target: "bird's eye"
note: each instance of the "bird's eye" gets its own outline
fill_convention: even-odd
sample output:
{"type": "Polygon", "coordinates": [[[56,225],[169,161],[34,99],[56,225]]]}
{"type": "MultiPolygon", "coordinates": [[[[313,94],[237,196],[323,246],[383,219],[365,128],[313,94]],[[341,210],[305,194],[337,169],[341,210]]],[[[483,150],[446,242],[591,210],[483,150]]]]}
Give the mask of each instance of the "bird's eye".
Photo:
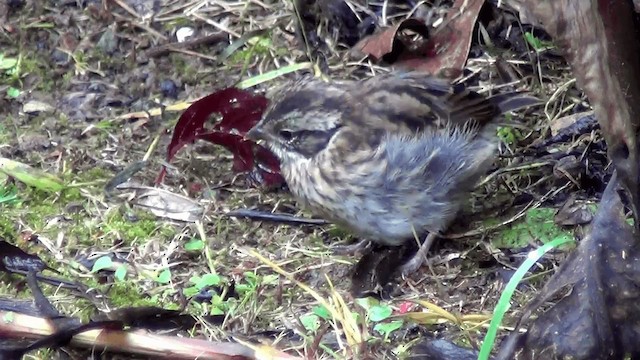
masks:
{"type": "Polygon", "coordinates": [[[281,130],[279,131],[279,135],[283,140],[287,141],[291,141],[293,138],[293,134],[291,131],[285,130],[281,130]]]}

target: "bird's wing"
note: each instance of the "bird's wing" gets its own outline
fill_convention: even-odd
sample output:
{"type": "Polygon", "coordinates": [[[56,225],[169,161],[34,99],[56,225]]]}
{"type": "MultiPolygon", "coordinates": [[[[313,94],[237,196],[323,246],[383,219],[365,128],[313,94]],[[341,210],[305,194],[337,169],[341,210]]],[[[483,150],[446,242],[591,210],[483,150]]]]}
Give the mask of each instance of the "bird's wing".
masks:
{"type": "Polygon", "coordinates": [[[469,90],[463,84],[453,85],[446,80],[415,72],[382,75],[371,78],[358,84],[354,83],[353,96],[362,105],[359,109],[363,112],[362,116],[369,125],[374,125],[384,119],[388,119],[390,130],[394,128],[411,130],[413,132],[433,127],[441,127],[447,124],[466,124],[472,119],[479,127],[490,121],[500,113],[500,108],[492,101],[484,96],[469,90]]]}

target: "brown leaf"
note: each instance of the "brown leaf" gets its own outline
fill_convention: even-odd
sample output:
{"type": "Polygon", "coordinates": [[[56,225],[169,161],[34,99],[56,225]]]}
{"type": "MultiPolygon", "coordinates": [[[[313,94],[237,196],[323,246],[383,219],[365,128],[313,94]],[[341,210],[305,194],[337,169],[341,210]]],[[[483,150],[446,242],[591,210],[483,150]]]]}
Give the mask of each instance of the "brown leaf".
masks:
{"type": "Polygon", "coordinates": [[[425,46],[417,50],[418,56],[412,56],[408,54],[401,55],[399,61],[403,67],[419,70],[431,74],[452,78],[459,76],[466,63],[476,20],[485,0],[456,0],[449,13],[451,19],[448,24],[441,25],[438,32],[434,32],[425,46]]]}
{"type": "Polygon", "coordinates": [[[429,33],[428,27],[420,20],[414,18],[410,18],[402,21],[394,26],[383,31],[365,38],[355,45],[355,49],[362,52],[370,57],[375,61],[384,60],[388,62],[392,62],[399,57],[402,52],[409,51],[408,45],[403,42],[400,32],[404,30],[410,30],[415,33],[422,36],[424,39],[428,39],[429,33]]]}
{"type": "Polygon", "coordinates": [[[466,62],[476,21],[484,0],[457,0],[449,12],[449,18],[448,22],[440,26],[437,31],[430,34],[428,27],[420,19],[406,19],[395,26],[366,38],[356,45],[356,49],[368,55],[375,61],[383,60],[402,68],[421,71],[426,73],[450,78],[454,78],[460,75],[466,62]],[[403,30],[409,30],[424,37],[420,43],[413,42],[410,38],[403,34],[403,30]]]}

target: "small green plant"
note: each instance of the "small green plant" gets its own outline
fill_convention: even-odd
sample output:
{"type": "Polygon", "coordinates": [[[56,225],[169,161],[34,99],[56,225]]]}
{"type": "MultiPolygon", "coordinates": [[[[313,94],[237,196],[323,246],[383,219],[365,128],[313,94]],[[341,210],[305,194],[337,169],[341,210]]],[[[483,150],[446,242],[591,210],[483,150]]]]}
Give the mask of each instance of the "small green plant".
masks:
{"type": "Polygon", "coordinates": [[[219,275],[215,274],[206,274],[202,276],[192,276],[189,281],[193,285],[184,289],[184,296],[191,297],[197,294],[204,289],[208,287],[221,285],[222,279],[219,275]]]}
{"type": "Polygon", "coordinates": [[[499,127],[497,133],[497,134],[501,141],[502,141],[506,144],[510,145],[514,145],[517,141],[521,139],[522,135],[519,130],[514,128],[508,127],[499,127]]]}
{"type": "Polygon", "coordinates": [[[186,251],[193,252],[197,252],[202,251],[205,247],[205,242],[202,240],[198,238],[191,238],[190,240],[185,243],[184,247],[186,251]]]}
{"type": "MultiPolygon", "coordinates": [[[[114,270],[114,277],[118,283],[125,281],[128,272],[128,268],[127,264],[112,260],[110,256],[104,256],[96,259],[90,272],[95,273],[101,270],[114,270]]],[[[156,271],[151,271],[141,270],[140,274],[149,279],[161,284],[168,284],[171,280],[171,271],[167,268],[156,271]]]]}
{"type": "Polygon", "coordinates": [[[399,320],[386,321],[393,315],[393,308],[388,304],[379,302],[378,300],[371,298],[362,298],[356,299],[356,303],[365,310],[367,320],[375,323],[373,329],[384,337],[385,342],[389,341],[389,336],[395,331],[401,328],[404,323],[403,320],[399,320]]]}
{"type": "Polygon", "coordinates": [[[245,49],[236,51],[231,55],[230,60],[231,63],[241,64],[251,60],[257,55],[268,54],[269,50],[273,47],[272,42],[270,38],[265,36],[258,36],[251,38],[245,43],[246,47],[245,49]]]}
{"type": "Polygon", "coordinates": [[[550,49],[555,47],[555,45],[551,42],[542,40],[537,37],[530,32],[525,32],[524,37],[525,39],[533,49],[537,52],[550,49]]]}
{"type": "MultiPolygon", "coordinates": [[[[356,300],[356,303],[365,310],[365,321],[375,323],[373,330],[383,335],[383,340],[387,343],[391,334],[403,326],[404,321],[399,319],[388,321],[393,313],[393,308],[388,304],[380,302],[372,298],[361,298],[356,300]]],[[[315,306],[311,313],[300,317],[300,322],[309,333],[315,334],[321,326],[323,321],[332,321],[331,313],[323,306],[315,306]]],[[[351,316],[357,321],[361,316],[356,312],[351,312],[351,316]]]]}
{"type": "Polygon", "coordinates": [[[156,275],[156,279],[155,280],[159,283],[164,284],[168,284],[171,280],[171,273],[170,269],[167,268],[162,270],[156,275]]]}
{"type": "Polygon", "coordinates": [[[272,274],[270,275],[260,276],[252,272],[244,272],[244,277],[242,282],[236,285],[236,290],[242,294],[251,293],[257,291],[260,285],[276,285],[278,280],[278,276],[272,274]]]}
{"type": "Polygon", "coordinates": [[[331,320],[331,315],[329,311],[325,307],[321,306],[316,306],[312,308],[312,313],[300,317],[300,321],[307,331],[315,335],[320,327],[322,322],[331,320]]]}
{"type": "Polygon", "coordinates": [[[300,317],[300,321],[306,331],[314,335],[316,334],[319,329],[321,324],[320,317],[315,314],[307,314],[300,317]]]}
{"type": "Polygon", "coordinates": [[[523,221],[501,229],[491,241],[493,245],[499,248],[520,248],[526,246],[531,243],[538,242],[546,243],[552,240],[560,237],[572,239],[573,237],[571,232],[562,228],[555,224],[554,217],[556,209],[550,208],[534,208],[527,211],[523,221]]]}
{"type": "Polygon", "coordinates": [[[19,201],[16,187],[11,185],[12,186],[0,186],[0,205],[3,204],[8,204],[15,203],[19,201]]]}
{"type": "Polygon", "coordinates": [[[20,94],[20,90],[14,87],[10,86],[11,87],[8,87],[6,91],[8,96],[11,98],[17,98],[20,94]]]}
{"type": "Polygon", "coordinates": [[[0,70],[1,70],[7,75],[13,75],[17,70],[20,60],[19,58],[5,57],[4,54],[0,54],[0,70]]]}
{"type": "MultiPolygon", "coordinates": [[[[10,57],[5,57],[5,55],[0,53],[0,73],[6,76],[5,82],[12,84],[20,80],[20,72],[21,57],[16,58],[10,57]]],[[[20,94],[20,90],[12,86],[9,86],[6,91],[7,96],[11,98],[17,98],[20,94]]]]}
{"type": "MultiPolygon", "coordinates": [[[[192,297],[198,294],[204,290],[211,287],[218,287],[223,285],[223,280],[219,275],[210,273],[200,276],[192,276],[189,281],[193,285],[183,290],[184,295],[187,297],[192,297]]],[[[229,303],[224,301],[222,296],[214,292],[211,297],[211,308],[207,311],[211,315],[223,315],[229,307],[229,303]]]]}

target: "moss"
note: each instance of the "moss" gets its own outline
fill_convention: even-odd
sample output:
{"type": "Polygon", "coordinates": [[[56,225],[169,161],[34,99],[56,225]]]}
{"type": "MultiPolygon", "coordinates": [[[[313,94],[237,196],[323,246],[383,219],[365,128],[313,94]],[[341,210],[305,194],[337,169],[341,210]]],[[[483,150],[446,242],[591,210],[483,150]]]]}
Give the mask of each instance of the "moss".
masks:
{"type": "Polygon", "coordinates": [[[180,54],[171,53],[169,56],[173,69],[177,75],[181,75],[185,83],[197,83],[200,79],[201,76],[198,73],[197,68],[188,63],[186,59],[180,54]]]}
{"type": "Polygon", "coordinates": [[[156,217],[151,214],[144,211],[134,211],[130,209],[110,212],[104,220],[102,227],[105,233],[112,232],[117,232],[126,245],[138,241],[146,242],[155,235],[160,235],[163,237],[168,237],[176,233],[172,228],[158,223],[156,217]]]}
{"type": "MultiPolygon", "coordinates": [[[[6,240],[14,238],[16,234],[15,222],[13,220],[10,216],[4,216],[0,218],[0,239],[4,239],[6,240]]],[[[0,205],[0,211],[5,212],[7,208],[12,205],[0,205]]]]}
{"type": "Polygon", "coordinates": [[[20,70],[24,73],[37,73],[41,75],[45,75],[45,69],[49,68],[44,64],[42,62],[39,57],[32,54],[28,54],[21,57],[20,70]]]}
{"type": "MultiPolygon", "coordinates": [[[[31,52],[22,53],[17,57],[18,61],[17,65],[7,71],[0,72],[0,84],[4,84],[22,88],[22,80],[27,75],[34,75],[40,80],[36,85],[36,89],[46,92],[54,90],[55,86],[55,82],[50,74],[50,68],[46,59],[40,54],[31,52]]],[[[0,57],[2,57],[1,52],[0,57]]]]}
{"type": "Polygon", "coordinates": [[[505,143],[509,145],[514,145],[523,138],[521,131],[515,128],[505,127],[499,127],[497,134],[500,139],[505,143]]]}
{"type": "Polygon", "coordinates": [[[54,216],[61,214],[61,211],[58,206],[54,203],[55,199],[53,195],[49,196],[44,196],[37,198],[26,196],[31,199],[22,203],[16,208],[19,209],[20,216],[26,225],[37,231],[44,231],[47,220],[54,216]]]}
{"type": "Polygon", "coordinates": [[[10,124],[14,123],[14,119],[9,115],[3,120],[5,121],[0,122],[0,143],[4,144],[8,144],[12,142],[12,137],[13,139],[12,133],[8,128],[7,130],[6,124],[10,124]]]}
{"type": "Polygon", "coordinates": [[[111,171],[98,166],[95,166],[88,169],[84,170],[80,172],[68,172],[63,175],[63,179],[65,180],[65,183],[69,183],[73,182],[82,184],[87,183],[92,183],[100,181],[108,181],[115,174],[111,171]]]}
{"type": "Polygon", "coordinates": [[[133,283],[129,282],[120,282],[109,285],[108,296],[112,305],[117,308],[124,307],[161,306],[158,303],[158,299],[154,297],[147,297],[141,289],[133,283]]]}
{"type": "Polygon", "coordinates": [[[558,237],[566,237],[573,238],[573,234],[569,231],[563,229],[554,223],[554,216],[557,209],[549,208],[535,208],[527,211],[523,221],[501,229],[491,240],[492,244],[499,248],[521,248],[534,243],[546,243],[558,237]]]}
{"type": "Polygon", "coordinates": [[[339,239],[346,239],[344,240],[351,238],[351,234],[347,229],[340,227],[336,225],[332,225],[327,231],[330,237],[336,238],[339,239]]]}
{"type": "Polygon", "coordinates": [[[71,71],[66,71],[62,76],[62,83],[63,87],[65,87],[69,86],[71,82],[74,78],[75,77],[73,72],[71,71]]]}
{"type": "Polygon", "coordinates": [[[244,49],[236,51],[230,56],[229,60],[231,64],[243,64],[250,61],[255,58],[263,56],[268,55],[272,46],[272,42],[270,38],[266,37],[258,37],[253,39],[249,40],[247,45],[244,49]]]}
{"type": "Polygon", "coordinates": [[[118,282],[108,285],[108,289],[105,289],[108,297],[111,303],[114,308],[120,308],[139,307],[152,306],[161,307],[168,310],[176,310],[180,309],[180,305],[168,300],[173,294],[173,290],[154,295],[150,295],[134,282],[129,281],[125,282],[118,282]]]}

